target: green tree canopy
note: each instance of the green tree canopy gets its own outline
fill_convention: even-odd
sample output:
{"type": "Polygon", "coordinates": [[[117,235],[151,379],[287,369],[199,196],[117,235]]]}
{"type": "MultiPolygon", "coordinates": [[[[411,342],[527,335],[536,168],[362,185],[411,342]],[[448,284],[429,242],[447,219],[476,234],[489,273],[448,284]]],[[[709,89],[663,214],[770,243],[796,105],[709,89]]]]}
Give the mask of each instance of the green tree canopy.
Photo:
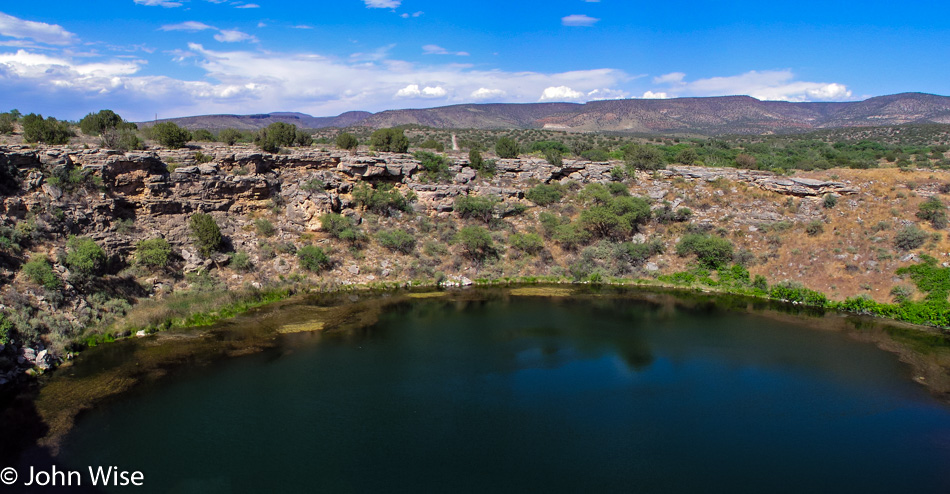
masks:
{"type": "Polygon", "coordinates": [[[170,121],[156,123],[150,130],[153,137],[163,146],[174,149],[184,147],[192,138],[191,133],[187,130],[170,121]]]}
{"type": "Polygon", "coordinates": [[[510,159],[517,158],[520,150],[518,143],[513,139],[509,137],[500,137],[496,143],[495,148],[496,154],[501,158],[510,159]]]}
{"type": "Polygon", "coordinates": [[[404,134],[402,129],[396,128],[388,128],[374,131],[370,138],[370,143],[374,150],[383,152],[404,153],[408,151],[409,143],[408,139],[404,134]]]}

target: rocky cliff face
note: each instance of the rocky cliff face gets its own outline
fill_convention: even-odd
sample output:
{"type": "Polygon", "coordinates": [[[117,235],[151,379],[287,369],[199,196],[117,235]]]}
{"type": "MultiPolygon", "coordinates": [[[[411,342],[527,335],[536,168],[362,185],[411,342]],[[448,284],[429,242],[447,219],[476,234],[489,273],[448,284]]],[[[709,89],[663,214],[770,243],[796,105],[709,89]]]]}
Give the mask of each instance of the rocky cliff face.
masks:
{"type": "MultiPolygon", "coordinates": [[[[0,169],[15,170],[0,191],[0,227],[20,230],[29,236],[22,249],[0,247],[0,311],[36,327],[33,333],[7,359],[23,365],[46,366],[54,356],[62,357],[62,342],[85,326],[101,322],[110,304],[198,286],[186,273],[212,272],[217,281],[232,287],[259,286],[300,275],[330,284],[397,282],[442,277],[567,276],[576,263],[606,263],[593,254],[563,249],[553,243],[535,257],[509,252],[494,264],[472,263],[450,242],[461,220],[452,210],[458,195],[490,196],[500,202],[493,234],[500,245],[512,233],[538,231],[538,208],[524,198],[526,189],[541,183],[611,182],[611,171],[622,163],[565,160],[561,167],[533,158],[496,161],[496,172],[490,177],[479,176],[464,157],[451,158],[449,181],[429,182],[421,164],[410,155],[331,152],[296,150],[290,154],[266,154],[247,147],[206,146],[202,148],[126,153],[95,149],[0,147],[0,169]],[[322,233],[320,216],[330,211],[364,222],[369,231],[400,227],[417,236],[419,246],[413,255],[389,251],[370,242],[358,250],[322,233]],[[71,235],[92,237],[111,256],[104,277],[94,286],[75,287],[63,259],[65,241],[71,235]],[[188,228],[188,217],[197,212],[210,213],[219,224],[228,244],[224,252],[245,252],[254,268],[248,271],[227,268],[230,254],[220,253],[206,259],[199,255],[188,228]],[[372,215],[358,208],[351,192],[361,183],[389,183],[404,194],[415,193],[414,212],[385,216],[372,215]],[[174,256],[169,268],[159,273],[136,270],[130,261],[139,241],[161,237],[172,245],[174,256]],[[22,272],[23,263],[40,254],[48,257],[64,286],[54,294],[28,281],[22,272]],[[306,244],[320,244],[332,254],[335,263],[322,274],[301,273],[293,251],[306,244]],[[263,233],[254,226],[259,219],[271,222],[274,232],[263,233]],[[34,344],[44,341],[49,351],[34,344]]],[[[871,192],[879,178],[780,177],[768,172],[679,166],[653,173],[640,172],[626,182],[630,193],[650,197],[654,209],[687,206],[694,210],[693,222],[708,231],[740,232],[731,237],[738,247],[752,252],[753,272],[769,275],[770,282],[788,278],[842,297],[860,292],[860,284],[890,279],[899,259],[883,261],[875,246],[856,243],[846,253],[829,242],[812,252],[789,246],[805,237],[793,229],[808,222],[824,221],[828,232],[857,239],[864,231],[854,216],[875,218],[874,208],[893,208],[895,203],[877,200],[871,192]],[[843,205],[833,213],[819,204],[826,193],[841,196],[843,205]],[[792,230],[766,230],[762,226],[784,222],[795,225],[792,230]],[[810,270],[824,262],[833,267],[810,270]]],[[[673,255],[676,240],[684,230],[661,224],[649,224],[635,237],[641,241],[650,235],[664,243],[667,252],[644,266],[627,267],[626,275],[647,275],[682,269],[687,261],[673,255]]],[[[938,180],[917,179],[916,190],[922,196],[937,193],[938,180]]],[[[557,212],[565,217],[579,212],[575,203],[564,203],[557,212]]]]}

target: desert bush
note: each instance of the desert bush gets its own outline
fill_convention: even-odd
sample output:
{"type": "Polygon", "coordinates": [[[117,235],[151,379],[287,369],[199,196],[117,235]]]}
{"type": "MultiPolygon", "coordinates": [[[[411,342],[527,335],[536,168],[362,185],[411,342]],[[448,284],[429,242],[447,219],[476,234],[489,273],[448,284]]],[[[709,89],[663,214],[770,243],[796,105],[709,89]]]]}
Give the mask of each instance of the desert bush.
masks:
{"type": "Polygon", "coordinates": [[[561,167],[563,163],[562,153],[556,149],[551,148],[543,150],[543,154],[546,160],[551,166],[561,167]]]}
{"type": "Polygon", "coordinates": [[[509,236],[508,243],[513,248],[529,254],[536,254],[544,249],[544,242],[542,237],[535,233],[514,233],[509,236]]]}
{"type": "Polygon", "coordinates": [[[193,140],[201,142],[215,142],[216,139],[213,133],[207,129],[198,129],[193,132],[193,140]]]}
{"type": "Polygon", "coordinates": [[[254,221],[254,225],[256,232],[260,235],[264,237],[270,237],[276,234],[276,229],[271,221],[265,218],[259,218],[254,221]]]}
{"type": "Polygon", "coordinates": [[[674,211],[670,204],[664,204],[662,207],[654,211],[654,216],[657,222],[664,224],[678,222],[685,222],[689,221],[693,214],[691,210],[687,208],[680,208],[674,211]]]}
{"type": "Polygon", "coordinates": [[[24,141],[29,143],[36,142],[40,142],[53,145],[62,145],[68,143],[73,134],[67,122],[60,121],[52,117],[47,117],[44,121],[43,116],[31,113],[23,117],[21,121],[24,141]]]}
{"type": "Polygon", "coordinates": [[[800,303],[811,306],[822,307],[826,306],[828,302],[827,297],[822,293],[803,287],[800,283],[787,281],[784,281],[773,286],[769,292],[769,296],[774,299],[800,303]]]}
{"type": "Polygon", "coordinates": [[[609,238],[621,238],[635,232],[639,225],[648,222],[652,215],[649,201],[640,197],[622,196],[614,196],[607,187],[601,184],[589,184],[581,193],[581,197],[588,206],[580,215],[579,219],[580,225],[594,236],[609,238]]]}
{"type": "Polygon", "coordinates": [[[67,253],[63,263],[69,267],[72,273],[83,278],[99,273],[105,265],[107,258],[105,251],[92,238],[84,237],[70,236],[67,241],[66,248],[67,253]]]}
{"type": "Polygon", "coordinates": [[[520,150],[518,143],[514,139],[507,137],[500,137],[496,143],[495,147],[495,151],[499,158],[510,159],[517,158],[520,150]]]}
{"type": "Polygon", "coordinates": [[[259,130],[254,139],[254,143],[260,147],[263,151],[271,153],[277,153],[282,146],[309,146],[312,142],[312,136],[300,130],[295,125],[282,122],[276,122],[271,124],[267,127],[259,130]]]}
{"type": "Polygon", "coordinates": [[[145,149],[145,145],[134,130],[126,128],[120,129],[110,128],[102,131],[100,141],[100,145],[106,148],[119,150],[128,152],[128,151],[145,149]]]}
{"type": "Polygon", "coordinates": [[[321,247],[310,245],[299,248],[297,255],[300,266],[304,269],[313,272],[318,272],[328,267],[330,263],[330,259],[321,247]]]}
{"type": "Polygon", "coordinates": [[[236,129],[230,128],[221,130],[218,134],[218,140],[230,146],[234,145],[237,141],[243,137],[242,133],[236,129]]]}
{"type": "Polygon", "coordinates": [[[478,226],[465,226],[460,229],[456,236],[456,240],[462,247],[467,255],[472,258],[478,260],[484,259],[495,254],[494,244],[490,234],[485,228],[478,226]]]}
{"type": "Polygon", "coordinates": [[[838,196],[834,194],[826,194],[823,198],[822,203],[823,207],[827,209],[832,209],[837,205],[838,201],[838,196]]]}
{"type": "Polygon", "coordinates": [[[456,198],[454,204],[454,210],[463,218],[475,218],[483,221],[488,222],[493,218],[495,207],[498,203],[497,199],[484,196],[461,195],[456,198]]]}
{"type": "Polygon", "coordinates": [[[353,197],[358,205],[376,213],[389,216],[396,211],[402,211],[411,212],[412,208],[411,201],[415,200],[415,193],[410,191],[408,196],[403,196],[392,184],[384,183],[378,184],[375,188],[365,183],[361,183],[354,188],[353,197]]]}
{"type": "Polygon", "coordinates": [[[650,171],[664,169],[666,165],[663,153],[657,148],[651,145],[630,144],[624,149],[623,156],[628,168],[632,170],[646,170],[650,171]]]}
{"type": "Polygon", "coordinates": [[[423,179],[438,182],[450,179],[451,175],[449,168],[449,158],[426,151],[418,151],[413,154],[414,158],[419,161],[423,169],[423,179]]]}
{"type": "Polygon", "coordinates": [[[643,264],[650,258],[656,255],[662,254],[665,250],[662,241],[658,239],[651,239],[646,242],[625,242],[620,245],[621,250],[628,262],[636,266],[643,264]]]}
{"type": "Polygon", "coordinates": [[[358,147],[359,143],[357,138],[352,134],[345,132],[343,132],[336,136],[335,142],[337,147],[341,149],[348,150],[352,150],[358,147]]]}
{"type": "Polygon", "coordinates": [[[248,253],[244,251],[237,251],[232,257],[230,261],[229,266],[234,269],[240,271],[249,271],[253,269],[253,264],[248,253]]]}
{"type": "Polygon", "coordinates": [[[101,110],[97,113],[89,113],[79,121],[80,130],[87,135],[100,135],[108,129],[136,128],[135,124],[127,123],[117,114],[111,110],[101,110]]]}
{"type": "Polygon", "coordinates": [[[684,256],[695,254],[700,264],[706,267],[714,269],[724,265],[732,261],[734,249],[732,243],[728,240],[717,236],[702,234],[686,234],[679,242],[676,247],[677,255],[684,256]]]}
{"type": "Polygon", "coordinates": [[[941,200],[937,196],[933,196],[919,206],[919,211],[915,214],[919,219],[930,222],[933,227],[937,229],[942,229],[948,227],[948,221],[947,208],[941,200]]]}
{"type": "Polygon", "coordinates": [[[806,225],[805,230],[806,234],[810,236],[816,236],[824,232],[824,223],[820,220],[812,220],[806,225]]]}
{"type": "Polygon", "coordinates": [[[540,206],[546,206],[554,203],[560,201],[564,194],[564,187],[556,183],[554,184],[540,184],[528,189],[525,193],[525,198],[534,203],[540,206]]]}
{"type": "Polygon", "coordinates": [[[479,150],[477,149],[471,149],[469,152],[469,159],[470,167],[477,171],[481,170],[484,160],[479,150]]]}
{"type": "Polygon", "coordinates": [[[414,237],[404,229],[397,228],[389,230],[382,230],[376,234],[376,240],[382,246],[394,252],[401,252],[407,254],[411,253],[415,249],[416,241],[414,237]]]}
{"type": "Polygon", "coordinates": [[[429,138],[419,144],[419,147],[425,149],[432,149],[438,152],[444,152],[446,146],[441,142],[434,140],[436,139],[429,138]]]}
{"type": "Polygon", "coordinates": [[[10,134],[14,132],[15,128],[15,122],[19,119],[11,112],[0,113],[0,134],[10,134]]]}
{"type": "Polygon", "coordinates": [[[192,236],[199,251],[203,256],[208,257],[218,250],[219,250],[223,243],[223,238],[219,226],[211,215],[204,213],[194,213],[189,220],[189,225],[192,236]]]}
{"type": "Polygon", "coordinates": [[[174,149],[181,148],[185,146],[192,138],[191,133],[186,129],[180,127],[173,122],[159,122],[152,126],[149,132],[153,137],[157,141],[163,146],[174,149]]]}
{"type": "Polygon", "coordinates": [[[151,268],[163,268],[167,266],[172,253],[171,245],[164,238],[153,238],[155,239],[142,240],[136,244],[135,260],[136,264],[151,268]]]}
{"type": "Polygon", "coordinates": [[[388,128],[386,129],[379,129],[373,132],[370,137],[370,144],[374,150],[383,152],[406,153],[409,147],[409,140],[404,134],[402,129],[394,128],[388,128]]]}
{"type": "Polygon", "coordinates": [[[919,228],[915,225],[909,225],[898,232],[895,237],[895,245],[898,249],[907,251],[919,248],[926,242],[929,237],[927,233],[919,228]]]}
{"type": "Polygon", "coordinates": [[[45,256],[39,256],[29,261],[23,265],[22,270],[23,274],[31,281],[49,290],[57,290],[62,286],[62,282],[58,275],[53,271],[52,266],[49,261],[45,256]]]}
{"type": "Polygon", "coordinates": [[[326,213],[319,218],[323,230],[328,233],[331,237],[350,242],[357,242],[363,239],[363,235],[356,224],[355,220],[351,217],[342,215],[335,213],[326,213]]]}

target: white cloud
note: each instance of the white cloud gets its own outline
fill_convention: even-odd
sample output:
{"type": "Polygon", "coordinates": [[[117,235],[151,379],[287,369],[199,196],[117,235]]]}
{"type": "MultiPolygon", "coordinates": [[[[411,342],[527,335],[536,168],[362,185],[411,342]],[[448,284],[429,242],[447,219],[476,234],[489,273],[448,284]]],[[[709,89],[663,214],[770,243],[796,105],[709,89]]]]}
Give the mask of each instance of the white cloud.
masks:
{"type": "Polygon", "coordinates": [[[31,39],[40,43],[56,45],[66,45],[76,42],[76,35],[66,30],[59,25],[50,24],[22,19],[0,12],[0,36],[10,37],[20,39],[31,39]]]}
{"type": "Polygon", "coordinates": [[[177,1],[159,0],[133,0],[136,4],[148,6],[159,6],[167,8],[179,7],[182,6],[182,3],[177,1]]]}
{"type": "Polygon", "coordinates": [[[643,99],[665,99],[670,98],[666,92],[661,92],[645,91],[641,97],[643,99]]]}
{"type": "Polygon", "coordinates": [[[220,42],[230,42],[257,41],[256,37],[237,30],[226,30],[222,29],[218,34],[214,35],[214,39],[220,42]]]}
{"type": "Polygon", "coordinates": [[[504,98],[507,94],[504,90],[498,89],[491,89],[482,87],[472,92],[470,95],[471,98],[479,100],[494,99],[504,98]]]}
{"type": "Polygon", "coordinates": [[[592,26],[601,19],[591,17],[586,15],[579,15],[575,14],[566,16],[561,19],[563,26],[572,26],[587,27],[592,26]]]}
{"type": "Polygon", "coordinates": [[[539,101],[549,101],[554,100],[558,101],[577,100],[583,99],[585,95],[583,93],[566,86],[559,86],[555,87],[551,86],[544,89],[540,98],[539,101]]]}
{"type": "Polygon", "coordinates": [[[616,87],[631,78],[625,73],[611,68],[557,73],[517,72],[482,70],[459,64],[417,64],[388,58],[385,46],[378,53],[343,60],[312,53],[295,53],[240,49],[215,51],[193,43],[183,49],[167,52],[169,57],[202,71],[192,81],[169,77],[140,75],[145,62],[138,60],[108,60],[95,64],[27,49],[4,54],[0,48],[0,86],[7,97],[32,101],[37,111],[54,112],[59,118],[79,118],[93,107],[110,107],[128,119],[151,120],[156,112],[166,117],[218,113],[234,113],[237,107],[243,113],[262,113],[288,108],[316,115],[333,115],[356,109],[377,111],[405,106],[405,101],[418,101],[417,106],[466,103],[482,98],[499,102],[533,102],[549,88],[565,87],[586,99],[588,93],[616,87]]]}
{"type": "Polygon", "coordinates": [[[799,102],[808,101],[825,101],[846,100],[852,98],[852,92],[843,84],[838,83],[797,81],[792,70],[778,70],[776,71],[750,71],[739,75],[707,78],[688,82],[681,77],[676,80],[665,81],[671,84],[670,91],[675,92],[677,96],[703,96],[748,95],[758,99],[799,102]]]}
{"type": "Polygon", "coordinates": [[[400,17],[405,18],[411,18],[409,17],[416,18],[421,16],[425,13],[421,11],[418,11],[411,14],[407,13],[405,13],[401,14],[400,17]]]}
{"type": "Polygon", "coordinates": [[[314,29],[314,27],[309,25],[301,24],[297,25],[291,26],[291,28],[296,29],[301,29],[305,30],[314,29]]]}
{"type": "Polygon", "coordinates": [[[395,93],[395,97],[400,98],[440,98],[444,97],[448,94],[446,90],[440,86],[431,87],[427,86],[421,89],[418,84],[410,84],[395,93]]]}
{"type": "Polygon", "coordinates": [[[609,89],[610,88],[603,88],[590,91],[586,94],[586,99],[592,101],[622,99],[626,98],[630,95],[626,91],[609,89]]]}
{"type": "Polygon", "coordinates": [[[394,9],[400,6],[402,0],[364,0],[364,2],[368,8],[381,8],[394,9]]]}
{"type": "Polygon", "coordinates": [[[189,31],[193,32],[211,29],[218,29],[202,22],[194,21],[186,21],[181,23],[175,24],[164,25],[159,28],[163,31],[189,31]]]}
{"type": "Polygon", "coordinates": [[[259,8],[261,7],[257,4],[251,3],[248,4],[238,5],[234,8],[243,9],[248,9],[259,8]]]}
{"type": "Polygon", "coordinates": [[[462,51],[456,52],[451,52],[444,48],[437,45],[432,44],[428,45],[424,45],[422,48],[424,54],[429,55],[446,55],[467,56],[471,55],[467,52],[462,51]]]}
{"type": "Polygon", "coordinates": [[[682,82],[686,74],[681,72],[674,72],[656,77],[654,77],[653,82],[659,84],[667,84],[678,83],[682,82]]]}

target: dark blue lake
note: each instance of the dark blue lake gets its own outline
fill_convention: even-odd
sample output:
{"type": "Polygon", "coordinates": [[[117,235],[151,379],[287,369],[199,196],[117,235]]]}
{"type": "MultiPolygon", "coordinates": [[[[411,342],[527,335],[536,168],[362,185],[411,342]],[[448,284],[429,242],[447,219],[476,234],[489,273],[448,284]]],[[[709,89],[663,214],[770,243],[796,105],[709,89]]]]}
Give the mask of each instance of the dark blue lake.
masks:
{"type": "Polygon", "coordinates": [[[912,368],[892,354],[838,332],[816,329],[807,322],[701,307],[690,308],[625,298],[551,298],[506,296],[472,300],[424,299],[401,302],[384,309],[375,324],[353,330],[283,336],[274,349],[185,370],[142,386],[82,416],[64,442],[58,459],[64,467],[85,469],[86,465],[112,465],[145,472],[146,486],[135,492],[449,492],[826,493],[950,493],[950,408],[913,380],[912,368]]]}

